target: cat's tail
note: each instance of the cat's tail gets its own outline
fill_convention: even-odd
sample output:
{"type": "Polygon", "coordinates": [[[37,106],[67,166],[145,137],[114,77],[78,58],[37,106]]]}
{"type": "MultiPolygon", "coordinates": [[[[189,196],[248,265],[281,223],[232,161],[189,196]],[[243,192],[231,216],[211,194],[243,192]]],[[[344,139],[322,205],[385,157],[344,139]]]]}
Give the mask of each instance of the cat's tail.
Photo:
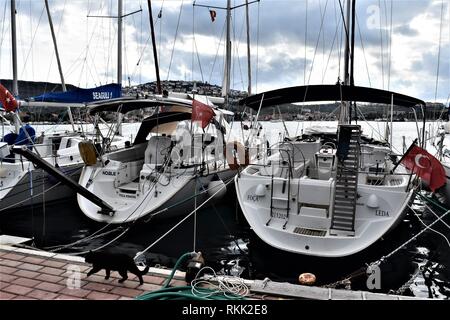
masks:
{"type": "Polygon", "coordinates": [[[147,265],[144,269],[145,270],[141,271],[141,275],[146,275],[148,273],[150,266],[147,265]]]}

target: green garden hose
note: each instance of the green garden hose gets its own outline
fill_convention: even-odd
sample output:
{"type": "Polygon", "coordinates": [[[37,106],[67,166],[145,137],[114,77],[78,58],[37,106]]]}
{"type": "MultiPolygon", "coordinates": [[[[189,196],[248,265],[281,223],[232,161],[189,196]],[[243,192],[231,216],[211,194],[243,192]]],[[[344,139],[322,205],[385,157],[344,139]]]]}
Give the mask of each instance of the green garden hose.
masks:
{"type": "Polygon", "coordinates": [[[145,293],[135,298],[137,300],[241,300],[245,299],[244,297],[234,294],[219,292],[215,290],[206,288],[196,289],[196,290],[205,296],[201,296],[193,294],[191,285],[175,287],[168,287],[175,273],[178,268],[186,259],[192,258],[197,254],[194,252],[190,252],[182,255],[177,261],[171,273],[164,283],[160,290],[145,293]]]}

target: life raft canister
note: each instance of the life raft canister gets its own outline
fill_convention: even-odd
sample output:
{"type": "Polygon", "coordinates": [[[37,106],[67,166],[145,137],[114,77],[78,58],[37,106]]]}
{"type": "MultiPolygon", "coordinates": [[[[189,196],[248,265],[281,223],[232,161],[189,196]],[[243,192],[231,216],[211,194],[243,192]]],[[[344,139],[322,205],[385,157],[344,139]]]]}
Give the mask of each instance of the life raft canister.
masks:
{"type": "Polygon", "coordinates": [[[241,166],[245,166],[249,165],[250,161],[249,160],[249,153],[241,143],[237,141],[231,141],[226,144],[226,148],[225,153],[227,162],[231,170],[236,170],[241,166]]]}
{"type": "Polygon", "coordinates": [[[83,141],[78,144],[80,155],[84,163],[88,166],[95,165],[97,162],[97,155],[96,150],[94,144],[90,141],[83,141]]]}

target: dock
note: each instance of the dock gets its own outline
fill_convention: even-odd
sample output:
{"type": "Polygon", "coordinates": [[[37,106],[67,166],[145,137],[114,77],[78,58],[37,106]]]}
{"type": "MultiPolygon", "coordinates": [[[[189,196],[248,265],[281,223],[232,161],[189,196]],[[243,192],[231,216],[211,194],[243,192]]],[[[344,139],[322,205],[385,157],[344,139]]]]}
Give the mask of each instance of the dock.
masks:
{"type": "MultiPolygon", "coordinates": [[[[83,257],[53,253],[39,250],[20,247],[23,238],[4,236],[0,236],[0,300],[131,300],[144,293],[159,290],[171,272],[171,269],[151,268],[147,275],[143,276],[144,284],[140,285],[136,276],[129,273],[129,278],[123,283],[117,282],[120,277],[117,272],[111,272],[111,279],[104,280],[104,270],[87,278],[87,272],[91,269],[90,265],[85,263],[83,257]]],[[[290,300],[294,299],[323,300],[416,300],[420,298],[359,291],[354,291],[339,289],[334,289],[275,282],[268,280],[243,280],[250,289],[250,294],[247,298],[258,300],[290,300]]],[[[170,285],[175,286],[185,286],[184,273],[177,271],[170,285]]],[[[213,282],[218,279],[208,279],[213,282]]]]}

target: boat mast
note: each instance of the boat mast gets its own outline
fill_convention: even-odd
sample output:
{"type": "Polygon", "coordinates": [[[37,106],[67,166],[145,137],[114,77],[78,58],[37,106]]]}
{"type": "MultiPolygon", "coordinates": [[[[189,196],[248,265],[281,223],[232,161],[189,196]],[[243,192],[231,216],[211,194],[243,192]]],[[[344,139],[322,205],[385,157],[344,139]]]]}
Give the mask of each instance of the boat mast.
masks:
{"type": "Polygon", "coordinates": [[[227,0],[227,4],[226,11],[227,12],[226,19],[226,54],[224,70],[224,76],[222,90],[222,96],[224,96],[226,101],[224,102],[228,105],[229,101],[230,83],[231,61],[231,34],[230,30],[231,18],[231,0],[227,0]]]}
{"type": "Polygon", "coordinates": [[[354,61],[355,57],[354,53],[355,41],[355,20],[356,14],[355,1],[357,0],[352,0],[351,27],[351,44],[350,53],[351,57],[350,64],[350,77],[349,82],[350,80],[350,86],[354,86],[354,61]]]}
{"type": "Polygon", "coordinates": [[[123,0],[118,0],[118,17],[117,15],[118,23],[118,44],[117,48],[118,52],[118,61],[117,78],[117,82],[120,86],[121,88],[122,80],[122,33],[123,7],[123,0]]]}
{"type": "MultiPolygon", "coordinates": [[[[227,105],[229,101],[230,86],[231,64],[231,51],[232,47],[231,38],[231,11],[241,7],[246,6],[248,10],[248,5],[261,1],[259,0],[254,0],[250,2],[246,0],[244,4],[237,5],[231,8],[231,0],[227,0],[227,8],[223,7],[213,6],[198,4],[194,2],[193,6],[204,7],[210,9],[212,8],[217,9],[226,10],[227,13],[226,18],[226,54],[224,66],[224,74],[222,86],[222,96],[225,97],[225,104],[227,105]]],[[[247,34],[248,48],[249,80],[249,94],[251,90],[250,63],[249,28],[248,11],[247,12],[247,34]]]]}
{"type": "Polygon", "coordinates": [[[251,63],[250,44],[250,31],[249,22],[249,11],[248,0],[246,0],[246,17],[247,45],[247,55],[248,75],[248,94],[250,97],[251,93],[251,86],[252,88],[251,81],[251,63]]]}
{"type": "MultiPolygon", "coordinates": [[[[347,8],[345,30],[346,36],[344,58],[344,86],[351,86],[351,78],[349,68],[350,70],[350,55],[353,61],[353,53],[350,52],[350,20],[352,9],[351,3],[350,2],[351,0],[347,0],[347,8]]],[[[339,124],[349,124],[350,122],[349,111],[351,102],[346,101],[341,104],[339,120],[339,124]]],[[[351,39],[354,39],[353,35],[351,39]]],[[[354,0],[352,0],[354,5],[354,0]]]]}
{"type": "MultiPolygon", "coordinates": [[[[63,74],[60,60],[58,48],[52,20],[49,8],[48,0],[44,0],[50,28],[54,47],[59,72],[61,81],[62,91],[65,92],[67,91],[63,74]]],[[[73,117],[70,106],[67,106],[67,111],[72,128],[74,132],[76,131],[74,122],[73,117]]]]}
{"type": "MultiPolygon", "coordinates": [[[[123,0],[118,0],[118,12],[117,16],[103,16],[89,15],[86,17],[107,18],[117,18],[118,24],[118,33],[117,56],[117,83],[122,90],[122,34],[123,30],[122,25],[123,18],[134,14],[142,11],[142,8],[140,9],[124,15],[123,12],[123,0]]],[[[123,114],[119,112],[118,119],[118,125],[117,134],[122,135],[122,124],[123,114]]]]}
{"type": "MultiPolygon", "coordinates": [[[[16,98],[19,94],[18,86],[17,65],[17,54],[16,31],[16,9],[15,0],[11,0],[11,30],[12,52],[12,60],[13,74],[12,93],[16,98]]],[[[19,133],[20,127],[20,123],[18,115],[18,111],[16,109],[14,119],[14,125],[16,133],[19,133]]]]}
{"type": "Polygon", "coordinates": [[[153,48],[153,52],[155,68],[157,83],[157,93],[162,94],[162,90],[160,78],[158,60],[157,52],[156,47],[155,33],[154,28],[152,12],[151,4],[151,0],[148,0],[149,18],[150,22],[151,34],[153,48]]]}
{"type": "MultiPolygon", "coordinates": [[[[117,17],[118,21],[118,44],[117,48],[118,52],[117,56],[118,58],[117,66],[118,64],[117,75],[117,82],[119,85],[121,90],[122,88],[122,34],[123,28],[122,30],[123,10],[123,2],[122,0],[118,0],[118,13],[117,17]]],[[[122,127],[123,115],[120,111],[118,114],[118,120],[117,118],[118,123],[117,134],[121,136],[122,136],[122,127]]]]}

